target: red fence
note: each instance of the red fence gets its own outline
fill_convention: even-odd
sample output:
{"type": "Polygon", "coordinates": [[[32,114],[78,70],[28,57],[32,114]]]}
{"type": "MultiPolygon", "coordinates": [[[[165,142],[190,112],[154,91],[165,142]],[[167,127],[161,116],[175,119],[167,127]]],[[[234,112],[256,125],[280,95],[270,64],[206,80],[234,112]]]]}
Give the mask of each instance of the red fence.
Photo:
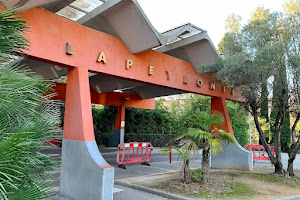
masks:
{"type": "Polygon", "coordinates": [[[131,142],[133,143],[125,143],[119,144],[118,149],[117,157],[116,162],[120,164],[119,167],[126,169],[124,165],[125,164],[131,163],[135,163],[142,162],[142,164],[150,166],[147,162],[151,160],[153,147],[151,143],[147,143],[145,142],[141,143],[135,142],[131,142]]]}
{"type": "MultiPolygon", "coordinates": [[[[253,159],[256,160],[270,160],[267,153],[266,154],[265,149],[263,145],[245,145],[244,148],[249,151],[252,151],[253,153],[253,159]]],[[[275,156],[275,151],[274,146],[269,146],[270,150],[271,150],[273,155],[275,156]]]]}

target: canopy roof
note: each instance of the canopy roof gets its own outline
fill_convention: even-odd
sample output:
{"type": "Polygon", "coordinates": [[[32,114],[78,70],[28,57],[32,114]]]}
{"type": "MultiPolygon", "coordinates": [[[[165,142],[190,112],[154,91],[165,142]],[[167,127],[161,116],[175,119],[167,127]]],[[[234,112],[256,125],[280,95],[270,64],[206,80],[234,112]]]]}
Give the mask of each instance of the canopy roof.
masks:
{"type": "Polygon", "coordinates": [[[20,5],[26,16],[31,30],[28,34],[31,42],[31,48],[26,53],[30,56],[23,59],[24,64],[46,79],[55,79],[67,75],[67,67],[75,67],[79,66],[88,68],[91,73],[89,79],[91,88],[98,94],[103,94],[117,91],[136,95],[141,99],[150,99],[156,97],[191,92],[211,96],[223,96],[227,99],[238,100],[228,90],[224,91],[222,85],[216,86],[216,89],[210,89],[210,78],[199,76],[196,69],[199,65],[213,63],[219,56],[208,35],[205,30],[189,23],[184,24],[164,32],[160,33],[154,28],[136,0],[78,0],[74,1],[68,0],[6,0],[1,3],[7,8],[20,5]],[[98,52],[101,45],[101,51],[109,52],[107,56],[109,60],[103,68],[99,68],[93,58],[98,52]],[[61,45],[68,41],[72,41],[72,49],[76,52],[71,56],[63,54],[61,45]],[[133,60],[135,70],[125,70],[123,66],[126,58],[133,60]],[[155,66],[155,73],[152,77],[144,73],[144,68],[150,65],[155,66]],[[183,83],[182,80],[185,76],[189,76],[189,84],[183,83]],[[166,72],[171,73],[172,70],[172,79],[167,78],[166,72]],[[27,10],[38,6],[46,10],[38,9],[27,10]],[[62,33],[57,37],[58,29],[62,33]],[[201,79],[202,83],[196,82],[201,79]]]}
{"type": "Polygon", "coordinates": [[[47,10],[69,19],[75,22],[91,28],[120,38],[131,52],[135,54],[152,49],[156,50],[189,62],[196,68],[201,64],[206,64],[214,62],[219,56],[215,48],[205,30],[189,23],[179,26],[162,33],[159,33],[153,26],[136,0],[49,0],[4,0],[2,4],[7,8],[20,5],[22,10],[26,10],[35,7],[40,6],[47,10]]]}

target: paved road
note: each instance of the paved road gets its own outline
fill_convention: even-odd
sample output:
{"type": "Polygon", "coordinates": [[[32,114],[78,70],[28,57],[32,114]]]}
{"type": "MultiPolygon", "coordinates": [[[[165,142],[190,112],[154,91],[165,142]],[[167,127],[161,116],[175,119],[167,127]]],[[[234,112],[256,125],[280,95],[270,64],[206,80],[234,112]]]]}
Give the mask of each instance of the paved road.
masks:
{"type": "MultiPolygon", "coordinates": [[[[118,164],[116,161],[116,149],[107,148],[105,149],[100,149],[100,151],[107,162],[115,168],[115,180],[120,180],[132,177],[143,176],[153,174],[163,173],[170,172],[174,172],[180,170],[182,166],[182,162],[178,161],[178,157],[175,155],[173,155],[173,161],[171,165],[169,162],[169,155],[161,155],[157,153],[153,154],[150,162],[151,166],[146,166],[138,164],[127,164],[125,169],[118,168],[118,164]]],[[[116,184],[114,194],[114,200],[125,200],[146,199],[144,200],[151,199],[164,200],[164,198],[151,194],[137,190],[117,185],[116,184]]],[[[190,165],[191,168],[201,168],[201,155],[198,156],[191,160],[190,165]]],[[[61,150],[59,149],[52,149],[46,151],[47,154],[51,154],[54,159],[60,160],[61,150]]],[[[255,161],[254,164],[256,166],[273,166],[269,161],[255,161]]],[[[283,152],[282,157],[283,164],[286,168],[287,165],[288,155],[283,152]]],[[[294,168],[300,169],[300,154],[294,162],[294,168]]],[[[58,190],[59,183],[59,173],[55,174],[55,176],[57,179],[56,186],[58,190]]]]}
{"type": "Polygon", "coordinates": [[[117,185],[114,189],[114,200],[132,200],[130,199],[139,200],[167,200],[169,199],[165,198],[152,194],[151,194],[137,190],[121,186],[117,185]]]}
{"type": "MultiPolygon", "coordinates": [[[[167,155],[153,154],[150,162],[151,166],[145,166],[138,163],[130,164],[126,164],[126,169],[119,168],[118,165],[119,165],[116,161],[116,153],[102,153],[103,156],[108,163],[114,167],[115,167],[115,180],[123,179],[125,178],[141,176],[158,173],[174,172],[180,170],[182,166],[182,162],[179,161],[177,155],[173,155],[172,158],[173,156],[172,164],[169,163],[169,156],[167,155]]],[[[201,157],[199,156],[194,158],[190,161],[190,167],[193,168],[200,168],[201,166],[201,157]]]]}

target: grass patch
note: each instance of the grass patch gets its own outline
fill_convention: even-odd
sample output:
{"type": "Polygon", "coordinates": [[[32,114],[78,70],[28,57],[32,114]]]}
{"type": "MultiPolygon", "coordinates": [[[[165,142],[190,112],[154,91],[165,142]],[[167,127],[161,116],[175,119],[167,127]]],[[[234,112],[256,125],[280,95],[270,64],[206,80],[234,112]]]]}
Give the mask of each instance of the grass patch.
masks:
{"type": "Polygon", "coordinates": [[[239,171],[211,170],[209,176],[208,184],[202,185],[199,183],[201,171],[202,170],[198,169],[193,171],[192,175],[194,180],[192,183],[188,184],[183,183],[182,179],[178,177],[160,182],[160,184],[153,184],[152,187],[161,190],[186,196],[209,199],[255,199],[256,195],[264,196],[270,199],[274,197],[278,198],[284,196],[290,196],[294,194],[300,194],[299,190],[300,186],[300,177],[293,177],[287,178],[280,175],[270,173],[258,173],[239,171]],[[274,187],[278,189],[274,192],[274,187]],[[287,191],[290,193],[287,195],[287,191]]]}
{"type": "Polygon", "coordinates": [[[220,198],[239,197],[246,196],[248,197],[260,194],[251,187],[245,184],[238,182],[225,182],[225,187],[229,188],[227,189],[229,190],[219,193],[204,192],[200,192],[196,195],[202,197],[216,198],[220,198]]]}
{"type": "Polygon", "coordinates": [[[221,199],[233,197],[245,197],[245,196],[249,197],[254,196],[261,193],[256,191],[251,187],[253,186],[249,186],[243,183],[238,182],[220,181],[216,179],[212,180],[206,185],[200,185],[199,182],[194,181],[194,182],[186,185],[181,181],[178,179],[174,179],[165,183],[159,185],[155,185],[154,188],[163,190],[168,192],[175,193],[183,195],[195,196],[199,197],[210,198],[214,199],[217,198],[221,198],[221,199]]]}
{"type": "Polygon", "coordinates": [[[271,174],[266,174],[254,173],[251,173],[247,174],[243,174],[246,176],[250,178],[255,179],[260,181],[269,183],[273,183],[277,184],[291,187],[295,187],[300,186],[300,179],[297,177],[292,177],[286,178],[281,175],[271,174]]]}
{"type": "Polygon", "coordinates": [[[249,197],[250,196],[256,195],[259,193],[256,191],[251,187],[243,183],[237,182],[226,182],[225,185],[229,187],[230,187],[231,191],[224,192],[219,194],[217,197],[230,197],[245,196],[249,197]]]}
{"type": "Polygon", "coordinates": [[[280,178],[267,174],[262,174],[250,173],[252,174],[247,175],[251,178],[259,180],[264,182],[275,183],[281,183],[281,182],[280,178]]]}

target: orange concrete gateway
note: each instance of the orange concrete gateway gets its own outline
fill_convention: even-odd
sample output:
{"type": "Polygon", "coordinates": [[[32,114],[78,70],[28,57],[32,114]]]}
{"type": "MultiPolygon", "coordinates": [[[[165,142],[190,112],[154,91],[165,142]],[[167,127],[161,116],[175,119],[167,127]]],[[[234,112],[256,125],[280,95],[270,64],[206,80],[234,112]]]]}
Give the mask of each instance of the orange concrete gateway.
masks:
{"type": "MultiPolygon", "coordinates": [[[[64,0],[2,0],[3,9],[20,6],[23,12],[20,14],[30,28],[26,34],[31,46],[19,60],[47,80],[63,77],[67,77],[67,84],[57,84],[54,88],[57,93],[56,98],[66,102],[62,151],[62,164],[60,180],[60,195],[72,199],[92,199],[113,200],[114,168],[109,165],[101,155],[95,141],[91,108],[91,103],[119,106],[115,127],[112,137],[114,146],[124,142],[125,112],[125,107],[131,107],[147,109],[155,109],[155,97],[179,94],[189,92],[212,97],[210,110],[223,112],[225,124],[221,128],[234,136],[225,100],[238,101],[242,99],[235,92],[233,88],[226,87],[210,81],[210,77],[199,75],[196,70],[199,65],[213,63],[220,57],[205,30],[188,23],[162,33],[158,32],[152,25],[136,0],[78,0],[74,1],[64,0]]],[[[212,158],[212,166],[216,168],[239,168],[253,170],[252,154],[238,146],[226,146],[224,153],[212,158]]]]}

